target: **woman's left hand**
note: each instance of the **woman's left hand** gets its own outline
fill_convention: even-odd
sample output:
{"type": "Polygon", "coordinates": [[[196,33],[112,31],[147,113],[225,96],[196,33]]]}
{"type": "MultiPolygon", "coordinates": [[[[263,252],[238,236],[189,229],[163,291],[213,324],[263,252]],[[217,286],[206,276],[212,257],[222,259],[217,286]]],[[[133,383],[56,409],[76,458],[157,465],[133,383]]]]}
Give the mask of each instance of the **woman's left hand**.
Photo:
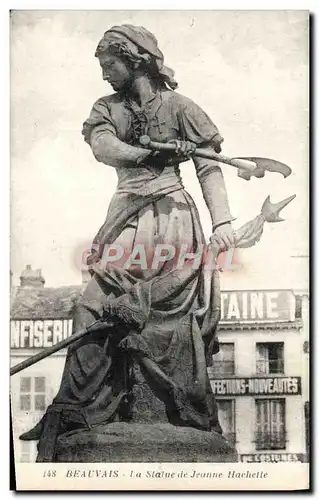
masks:
{"type": "Polygon", "coordinates": [[[175,145],[176,146],[175,153],[179,157],[186,161],[191,158],[195,151],[197,146],[196,144],[190,141],[183,141],[175,139],[168,141],[170,143],[175,145]]]}

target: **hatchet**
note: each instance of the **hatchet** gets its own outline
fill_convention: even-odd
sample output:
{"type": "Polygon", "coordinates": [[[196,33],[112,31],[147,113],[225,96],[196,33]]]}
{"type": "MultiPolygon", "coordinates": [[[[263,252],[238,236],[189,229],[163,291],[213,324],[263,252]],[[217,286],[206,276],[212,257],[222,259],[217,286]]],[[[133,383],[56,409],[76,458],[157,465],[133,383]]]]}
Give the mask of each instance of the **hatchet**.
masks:
{"type": "MultiPolygon", "coordinates": [[[[259,178],[264,177],[266,171],[281,173],[286,179],[291,173],[291,168],[285,164],[277,160],[259,157],[238,157],[234,158],[216,153],[212,148],[211,150],[200,148],[196,148],[190,156],[197,156],[203,158],[214,160],[220,163],[223,163],[238,169],[238,176],[246,180],[250,180],[251,177],[255,177],[259,178]]],[[[172,141],[165,143],[156,142],[151,140],[149,136],[145,135],[140,137],[140,144],[144,147],[153,150],[170,152],[174,153],[176,150],[176,144],[172,141]]]]}

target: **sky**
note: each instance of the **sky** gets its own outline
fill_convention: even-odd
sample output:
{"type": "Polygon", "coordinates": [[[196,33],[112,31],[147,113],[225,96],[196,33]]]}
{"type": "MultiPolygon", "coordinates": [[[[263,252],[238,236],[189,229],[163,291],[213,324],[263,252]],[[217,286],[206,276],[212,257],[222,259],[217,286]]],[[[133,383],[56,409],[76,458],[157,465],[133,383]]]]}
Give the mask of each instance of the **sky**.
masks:
{"type": "MultiPolygon", "coordinates": [[[[34,268],[41,268],[48,287],[81,283],[81,253],[88,247],[105,218],[109,202],[116,188],[116,173],[112,167],[98,163],[81,135],[82,125],[97,98],[114,92],[102,78],[98,62],[94,56],[95,49],[104,32],[114,25],[127,23],[144,26],[156,35],[167,65],[174,69],[179,86],[178,92],[190,98],[203,108],[217,125],[225,139],[223,153],[229,156],[259,156],[277,159],[289,165],[293,172],[286,180],[280,174],[268,173],[261,179],[254,178],[248,182],[237,177],[236,169],[222,165],[235,229],[259,214],[263,202],[269,194],[274,203],[296,193],[296,199],[281,212],[286,222],[266,225],[261,240],[254,248],[239,251],[240,268],[225,271],[220,275],[223,289],[307,288],[308,278],[308,136],[309,132],[308,103],[308,19],[305,11],[14,11],[11,16],[11,267],[14,283],[18,284],[22,269],[29,263],[34,268]]],[[[181,166],[183,182],[197,204],[206,237],[210,236],[211,222],[192,163],[188,162],[181,166]]]]}

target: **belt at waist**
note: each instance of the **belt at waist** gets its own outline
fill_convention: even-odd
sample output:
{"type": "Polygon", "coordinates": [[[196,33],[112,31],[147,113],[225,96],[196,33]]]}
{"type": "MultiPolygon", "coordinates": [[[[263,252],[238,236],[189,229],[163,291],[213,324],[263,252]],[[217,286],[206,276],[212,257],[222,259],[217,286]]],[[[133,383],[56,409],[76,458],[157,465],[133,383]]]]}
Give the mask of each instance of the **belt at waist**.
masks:
{"type": "Polygon", "coordinates": [[[94,238],[92,250],[97,251],[99,255],[101,251],[100,245],[112,244],[119,235],[129,220],[149,204],[158,200],[164,196],[176,191],[182,190],[183,186],[179,183],[176,184],[169,187],[164,187],[160,186],[157,191],[142,195],[140,192],[116,192],[111,203],[106,220],[94,238]]]}
{"type": "Polygon", "coordinates": [[[176,172],[170,172],[149,180],[141,179],[141,183],[136,178],[136,182],[131,185],[128,183],[119,183],[117,187],[117,193],[133,193],[137,195],[144,196],[150,195],[157,194],[164,192],[168,189],[179,190],[184,188],[182,181],[179,175],[176,175],[176,172]]]}

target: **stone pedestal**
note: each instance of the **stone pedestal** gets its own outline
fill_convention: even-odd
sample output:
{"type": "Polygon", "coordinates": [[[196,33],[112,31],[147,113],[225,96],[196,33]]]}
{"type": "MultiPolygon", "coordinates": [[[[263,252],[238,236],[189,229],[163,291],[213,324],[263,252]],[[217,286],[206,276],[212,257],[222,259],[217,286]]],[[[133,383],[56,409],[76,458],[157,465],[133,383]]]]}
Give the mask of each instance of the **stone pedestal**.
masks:
{"type": "Polygon", "coordinates": [[[166,423],[162,424],[158,423],[150,424],[116,422],[98,427],[90,431],[74,432],[62,435],[58,440],[56,450],[56,462],[98,462],[102,463],[117,462],[237,462],[237,452],[222,436],[214,432],[207,432],[187,427],[177,427],[166,423]]]}
{"type": "Polygon", "coordinates": [[[55,444],[54,461],[58,462],[99,463],[138,462],[237,462],[237,453],[234,447],[221,435],[212,431],[208,432],[189,427],[176,426],[169,423],[163,401],[152,391],[139,366],[135,364],[131,375],[134,382],[126,406],[122,406],[116,421],[94,427],[90,430],[78,430],[66,433],[60,435],[55,444]]]}

